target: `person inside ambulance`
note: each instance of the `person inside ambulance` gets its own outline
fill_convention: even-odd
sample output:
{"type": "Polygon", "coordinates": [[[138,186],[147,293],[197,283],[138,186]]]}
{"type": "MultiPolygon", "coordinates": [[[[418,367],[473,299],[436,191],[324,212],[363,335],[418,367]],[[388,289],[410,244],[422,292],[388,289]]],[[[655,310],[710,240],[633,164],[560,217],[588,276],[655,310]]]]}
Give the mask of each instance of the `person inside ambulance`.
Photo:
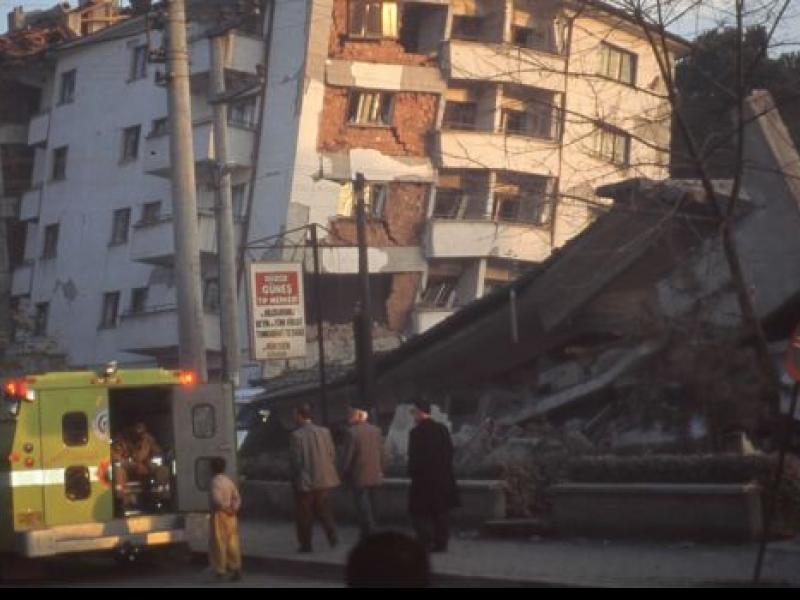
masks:
{"type": "Polygon", "coordinates": [[[131,453],[133,476],[143,482],[147,483],[147,492],[154,509],[161,509],[168,500],[170,493],[170,483],[171,475],[164,451],[156,439],[148,430],[146,425],[142,422],[137,422],[132,429],[129,440],[131,453]]]}

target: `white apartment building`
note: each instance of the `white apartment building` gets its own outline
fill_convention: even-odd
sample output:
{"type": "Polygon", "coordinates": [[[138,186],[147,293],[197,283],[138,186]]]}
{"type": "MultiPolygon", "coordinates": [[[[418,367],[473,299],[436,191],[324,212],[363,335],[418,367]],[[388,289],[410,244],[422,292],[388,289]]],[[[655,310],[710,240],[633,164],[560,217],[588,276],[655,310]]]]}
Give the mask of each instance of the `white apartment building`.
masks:
{"type": "MultiPolygon", "coordinates": [[[[599,185],[635,176],[666,177],[671,117],[663,80],[644,31],[621,14],[599,3],[538,0],[299,0],[268,5],[229,36],[226,69],[230,89],[250,90],[230,108],[229,133],[239,240],[253,242],[312,223],[322,225],[323,317],[328,354],[336,361],[352,357],[350,334],[357,265],[351,179],[362,172],[368,184],[370,267],[377,348],[389,347],[434,325],[465,304],[514,278],[519,271],[541,262],[590,223],[601,208],[591,190],[599,185]],[[262,95],[253,93],[263,72],[267,73],[262,95]]],[[[29,121],[27,143],[34,153],[31,187],[21,195],[18,217],[26,229],[24,257],[14,270],[10,289],[17,309],[33,315],[32,335],[52,339],[74,365],[96,365],[114,358],[124,363],[175,363],[177,341],[166,90],[157,83],[164,66],[147,60],[150,51],[161,47],[161,33],[145,15],[134,15],[123,22],[54,47],[49,61],[36,66],[41,98],[38,113],[29,121]]],[[[192,103],[198,190],[198,217],[206,306],[206,337],[211,368],[219,365],[220,338],[217,310],[214,159],[209,92],[209,40],[204,33],[216,20],[190,8],[192,103]]],[[[248,258],[267,256],[311,262],[300,233],[286,235],[281,248],[246,250],[248,258]]],[[[666,42],[673,56],[684,51],[685,44],[669,35],[666,42]]],[[[246,318],[242,302],[242,353],[247,354],[246,318]]]]}

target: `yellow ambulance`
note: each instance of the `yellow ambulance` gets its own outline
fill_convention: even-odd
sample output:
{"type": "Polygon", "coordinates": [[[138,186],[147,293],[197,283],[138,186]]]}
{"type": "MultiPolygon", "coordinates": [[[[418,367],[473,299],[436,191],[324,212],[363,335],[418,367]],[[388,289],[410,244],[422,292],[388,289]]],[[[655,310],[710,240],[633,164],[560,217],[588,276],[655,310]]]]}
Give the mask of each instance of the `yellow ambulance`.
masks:
{"type": "Polygon", "coordinates": [[[112,365],[103,372],[53,372],[4,381],[0,409],[0,554],[39,557],[112,549],[129,558],[144,547],[184,544],[202,547],[208,508],[207,490],[210,479],[210,461],[218,456],[225,459],[230,476],[236,472],[232,389],[224,384],[199,384],[192,373],[160,369],[118,370],[112,365]]]}

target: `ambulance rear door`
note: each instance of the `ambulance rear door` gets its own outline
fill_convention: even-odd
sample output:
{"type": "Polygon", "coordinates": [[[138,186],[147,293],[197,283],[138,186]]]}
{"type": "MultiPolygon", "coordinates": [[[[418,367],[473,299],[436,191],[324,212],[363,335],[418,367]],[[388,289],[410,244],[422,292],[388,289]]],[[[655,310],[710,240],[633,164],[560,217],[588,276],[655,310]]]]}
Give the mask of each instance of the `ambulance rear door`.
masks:
{"type": "Polygon", "coordinates": [[[175,386],[173,394],[173,416],[175,447],[177,506],[180,512],[201,512],[209,510],[208,492],[211,476],[210,469],[211,459],[219,457],[225,460],[227,474],[235,479],[237,471],[234,432],[235,427],[232,390],[229,384],[212,383],[187,386],[175,386]]]}

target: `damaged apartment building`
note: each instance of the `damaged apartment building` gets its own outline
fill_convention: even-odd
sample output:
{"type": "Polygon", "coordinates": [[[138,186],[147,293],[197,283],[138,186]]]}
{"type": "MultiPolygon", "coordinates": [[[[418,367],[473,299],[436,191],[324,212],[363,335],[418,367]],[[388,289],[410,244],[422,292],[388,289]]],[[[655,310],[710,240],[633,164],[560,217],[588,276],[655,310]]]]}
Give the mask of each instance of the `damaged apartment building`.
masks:
{"type": "MultiPolygon", "coordinates": [[[[592,222],[607,203],[593,194],[595,187],[636,176],[658,180],[667,175],[671,116],[663,78],[645,32],[628,16],[600,2],[541,0],[308,0],[264,5],[246,14],[227,36],[226,76],[230,89],[243,91],[229,109],[230,164],[238,239],[245,257],[312,261],[299,227],[319,223],[326,349],[333,362],[352,357],[351,323],[358,292],[353,179],[360,172],[366,180],[370,280],[377,349],[388,348],[431,327],[549,256],[592,222]],[[273,237],[275,248],[255,247],[257,241],[273,237]]],[[[164,65],[150,61],[162,44],[161,31],[152,25],[160,5],[144,6],[100,31],[82,31],[49,45],[46,61],[29,68],[40,98],[28,123],[26,144],[33,158],[30,187],[19,192],[20,254],[9,285],[17,310],[33,316],[33,336],[52,338],[73,365],[94,365],[114,358],[126,363],[175,363],[177,339],[166,92],[161,84],[164,65]]],[[[219,22],[219,10],[239,10],[241,2],[188,2],[198,213],[209,360],[212,370],[219,366],[220,341],[217,308],[214,153],[209,98],[209,42],[206,31],[219,22]]],[[[665,36],[671,65],[688,47],[679,37],[665,36]]],[[[240,339],[248,340],[244,316],[240,339]]],[[[111,3],[85,2],[82,7],[95,7],[111,3]]]]}

